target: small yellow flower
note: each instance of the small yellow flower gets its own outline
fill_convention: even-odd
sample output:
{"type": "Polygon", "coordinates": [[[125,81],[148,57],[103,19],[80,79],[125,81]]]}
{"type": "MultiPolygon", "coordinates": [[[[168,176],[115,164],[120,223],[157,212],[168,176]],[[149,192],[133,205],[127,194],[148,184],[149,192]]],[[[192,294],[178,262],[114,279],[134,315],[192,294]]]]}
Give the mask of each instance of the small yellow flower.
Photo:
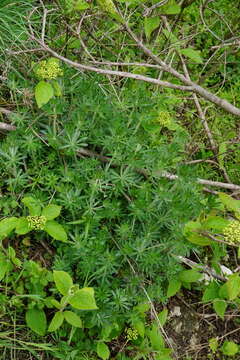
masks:
{"type": "Polygon", "coordinates": [[[40,78],[42,79],[51,80],[63,75],[63,71],[60,66],[59,64],[59,60],[55,58],[49,58],[48,60],[44,60],[39,63],[35,71],[36,75],[40,78]]]}
{"type": "Polygon", "coordinates": [[[172,119],[170,113],[166,111],[160,111],[158,114],[157,118],[156,120],[163,126],[167,127],[171,125],[172,123],[172,119]]]}
{"type": "Polygon", "coordinates": [[[230,243],[240,243],[240,222],[235,220],[236,221],[233,221],[228,225],[224,228],[223,233],[225,237],[226,240],[230,243]]]}
{"type": "Polygon", "coordinates": [[[129,328],[125,330],[126,332],[126,337],[127,341],[136,340],[138,338],[138,334],[139,335],[137,330],[130,328],[129,328]]]}
{"type": "Polygon", "coordinates": [[[45,216],[27,216],[27,220],[30,228],[34,230],[43,230],[47,220],[45,216]]]}

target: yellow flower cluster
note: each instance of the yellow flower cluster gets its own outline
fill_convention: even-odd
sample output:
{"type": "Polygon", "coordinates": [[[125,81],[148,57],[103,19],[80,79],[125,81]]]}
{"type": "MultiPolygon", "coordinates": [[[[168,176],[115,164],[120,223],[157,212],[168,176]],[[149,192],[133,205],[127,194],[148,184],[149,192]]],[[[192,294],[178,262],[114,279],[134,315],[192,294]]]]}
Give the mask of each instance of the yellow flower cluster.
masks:
{"type": "Polygon", "coordinates": [[[172,119],[170,113],[166,111],[160,111],[158,114],[157,121],[163,126],[167,127],[171,125],[172,123],[172,119]]]}
{"type": "Polygon", "coordinates": [[[43,230],[47,220],[45,216],[27,216],[27,220],[30,228],[36,230],[43,230]]]}
{"type": "Polygon", "coordinates": [[[39,78],[44,79],[51,80],[63,75],[63,71],[60,66],[59,64],[59,60],[54,58],[49,58],[48,60],[44,60],[39,63],[35,71],[36,74],[39,78]]]}
{"type": "Polygon", "coordinates": [[[240,222],[238,221],[232,221],[231,223],[224,228],[223,233],[225,237],[226,240],[231,243],[240,243],[240,222]]]}
{"type": "Polygon", "coordinates": [[[136,340],[138,337],[138,331],[134,329],[130,328],[128,328],[127,330],[126,328],[126,332],[127,336],[126,334],[127,341],[136,340]]]}

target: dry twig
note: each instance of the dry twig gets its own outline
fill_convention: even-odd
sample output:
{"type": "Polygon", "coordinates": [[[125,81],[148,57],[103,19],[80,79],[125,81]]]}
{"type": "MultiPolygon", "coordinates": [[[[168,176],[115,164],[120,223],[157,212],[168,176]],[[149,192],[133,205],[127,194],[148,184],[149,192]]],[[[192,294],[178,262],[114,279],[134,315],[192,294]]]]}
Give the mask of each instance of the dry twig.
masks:
{"type": "Polygon", "coordinates": [[[125,22],[125,27],[127,31],[132,38],[140,49],[150,58],[157,64],[161,66],[164,71],[172,75],[183,83],[185,85],[180,85],[172,83],[167,81],[163,81],[153,78],[137,74],[130,73],[126,72],[103,69],[87,65],[81,64],[77,62],[71,60],[59,54],[48,46],[45,42],[45,18],[47,15],[47,10],[44,8],[43,28],[42,29],[41,39],[35,36],[30,20],[35,10],[31,11],[28,21],[31,38],[36,42],[46,51],[53,56],[66,63],[67,64],[80,70],[84,70],[91,71],[102,74],[107,75],[112,75],[126,78],[130,78],[138,80],[143,81],[149,82],[160,86],[185,91],[189,91],[197,94],[201,96],[205,99],[219,106],[228,112],[234,115],[240,116],[240,109],[230,103],[226,100],[222,99],[195,83],[188,79],[183,75],[167,64],[163,61],[144,45],[132,31],[129,26],[125,22]]]}
{"type": "MultiPolygon", "coordinates": [[[[0,122],[0,130],[8,131],[12,131],[16,130],[16,127],[13,125],[2,122],[0,122]]],[[[8,116],[12,114],[12,111],[9,110],[4,108],[0,108],[0,113],[1,113],[8,116]]]]}
{"type": "MultiPolygon", "coordinates": [[[[234,191],[240,191],[240,185],[230,184],[232,183],[226,183],[208,180],[202,179],[196,179],[196,182],[202,185],[217,187],[218,187],[234,191]]],[[[78,150],[77,155],[80,156],[85,156],[92,157],[96,158],[105,163],[109,163],[111,167],[118,167],[118,165],[114,163],[113,163],[111,158],[97,153],[93,151],[82,148],[78,150]]],[[[180,178],[176,175],[165,171],[158,171],[160,172],[155,172],[154,176],[157,176],[171,180],[177,180],[180,178]]],[[[150,175],[147,170],[143,169],[139,169],[137,168],[134,170],[145,177],[149,177],[150,175]]]]}

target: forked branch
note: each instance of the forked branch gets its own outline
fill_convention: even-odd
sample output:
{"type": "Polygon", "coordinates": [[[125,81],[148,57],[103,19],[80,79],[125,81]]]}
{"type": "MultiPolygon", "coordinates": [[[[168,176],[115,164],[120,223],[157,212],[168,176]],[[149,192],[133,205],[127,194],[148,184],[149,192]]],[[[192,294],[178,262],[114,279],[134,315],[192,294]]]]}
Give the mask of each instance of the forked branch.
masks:
{"type": "Polygon", "coordinates": [[[79,70],[94,72],[105,75],[109,75],[149,82],[162,87],[191,92],[197,94],[228,112],[236,116],[240,116],[240,109],[230,103],[226,100],[219,97],[197,84],[187,77],[180,73],[172,67],[164,62],[142,43],[129,27],[127,23],[124,24],[126,30],[136,44],[143,52],[146,55],[156,64],[160,66],[163,71],[170,74],[175,78],[181,81],[183,85],[176,84],[171,82],[165,81],[150,77],[123,71],[111,70],[83,64],[73,61],[61,55],[46,44],[45,39],[45,28],[47,15],[48,11],[44,8],[43,21],[42,33],[40,37],[36,37],[31,22],[31,17],[35,10],[31,12],[28,20],[31,37],[35,42],[39,44],[42,49],[67,64],[79,70]]]}

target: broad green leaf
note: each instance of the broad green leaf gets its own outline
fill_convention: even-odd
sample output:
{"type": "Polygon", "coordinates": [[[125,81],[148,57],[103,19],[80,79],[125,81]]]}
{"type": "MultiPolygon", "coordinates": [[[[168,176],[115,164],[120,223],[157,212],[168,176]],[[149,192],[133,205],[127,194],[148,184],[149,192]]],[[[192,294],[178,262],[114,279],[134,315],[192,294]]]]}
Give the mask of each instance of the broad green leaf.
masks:
{"type": "Polygon", "coordinates": [[[12,263],[18,267],[20,267],[22,263],[16,256],[16,251],[15,253],[14,247],[13,249],[10,245],[7,250],[8,250],[8,256],[12,263]]]}
{"type": "Polygon", "coordinates": [[[218,160],[219,164],[222,169],[224,168],[224,159],[227,153],[227,142],[222,142],[219,146],[218,156],[218,160]]]}
{"type": "Polygon", "coordinates": [[[157,360],[171,360],[173,359],[172,356],[170,356],[172,352],[172,349],[166,348],[162,348],[158,353],[155,358],[157,360]]]}
{"type": "Polygon", "coordinates": [[[61,97],[62,95],[62,89],[58,82],[59,81],[53,80],[52,83],[51,83],[54,90],[54,95],[58,97],[61,97]]]}
{"type": "Polygon", "coordinates": [[[186,223],[184,227],[183,232],[184,236],[188,237],[190,235],[194,232],[194,233],[198,233],[196,232],[203,229],[201,222],[200,224],[200,221],[190,221],[186,223]]]}
{"type": "Polygon", "coordinates": [[[138,334],[143,338],[144,338],[145,332],[145,326],[144,322],[140,320],[135,320],[137,321],[133,321],[132,325],[135,330],[137,330],[138,334]]]}
{"type": "Polygon", "coordinates": [[[181,281],[173,279],[173,280],[170,281],[168,287],[167,292],[167,296],[168,298],[173,296],[180,290],[181,286],[181,281]]]}
{"type": "Polygon", "coordinates": [[[226,283],[225,283],[220,287],[219,292],[219,297],[222,299],[229,299],[228,291],[226,283]]]}
{"type": "Polygon", "coordinates": [[[70,289],[73,285],[73,282],[71,277],[67,272],[61,271],[53,271],[53,278],[58,291],[63,295],[68,295],[70,289]]]}
{"type": "Polygon", "coordinates": [[[32,197],[28,196],[30,197],[25,197],[21,200],[23,204],[27,207],[31,216],[40,216],[41,214],[41,206],[40,206],[38,201],[32,197]]]}
{"type": "Polygon", "coordinates": [[[240,278],[238,274],[234,274],[230,276],[227,282],[225,283],[229,300],[234,300],[240,293],[240,278]]]}
{"type": "Polygon", "coordinates": [[[18,221],[18,218],[14,217],[8,217],[10,218],[6,218],[0,221],[0,238],[2,238],[2,239],[6,237],[14,230],[17,225],[18,221]]]}
{"type": "Polygon", "coordinates": [[[114,18],[120,22],[122,22],[122,17],[120,16],[114,3],[112,0],[97,0],[98,5],[99,4],[103,11],[104,11],[110,15],[110,16],[114,18]]]}
{"type": "Polygon", "coordinates": [[[13,259],[16,255],[16,253],[13,247],[9,246],[7,250],[8,254],[8,256],[12,261],[12,257],[13,259]]]}
{"type": "Polygon", "coordinates": [[[71,325],[75,327],[82,328],[82,321],[78,315],[71,311],[64,311],[63,315],[64,315],[65,320],[71,325]]]}
{"type": "Polygon", "coordinates": [[[170,41],[171,44],[174,45],[174,48],[179,49],[179,46],[181,42],[180,41],[173,33],[165,29],[162,29],[163,32],[167,40],[170,41]]]}
{"type": "Polygon", "coordinates": [[[164,348],[164,342],[163,337],[160,332],[158,327],[157,324],[154,323],[151,329],[147,331],[147,336],[149,337],[153,350],[158,351],[159,351],[164,348]]]}
{"type": "Polygon", "coordinates": [[[168,312],[168,308],[167,310],[166,308],[162,310],[158,315],[158,316],[161,326],[164,326],[167,320],[168,312]]]}
{"type": "Polygon", "coordinates": [[[51,84],[47,82],[42,80],[36,85],[35,90],[35,97],[38,107],[40,108],[44,105],[48,103],[50,99],[54,96],[54,90],[51,84]]]}
{"type": "Polygon", "coordinates": [[[64,320],[64,316],[62,312],[61,311],[57,311],[59,312],[56,312],[52,320],[51,321],[49,326],[48,329],[49,332],[53,332],[57,330],[59,328],[60,328],[64,320]]]}
{"type": "Polygon", "coordinates": [[[218,347],[218,339],[216,338],[210,338],[209,342],[209,346],[212,352],[215,353],[217,351],[218,347]]]}
{"type": "Polygon", "coordinates": [[[220,286],[216,283],[218,282],[213,281],[206,287],[203,294],[202,301],[205,303],[213,300],[218,298],[219,296],[219,292],[220,286]]]}
{"type": "Polygon", "coordinates": [[[42,215],[46,217],[47,220],[52,220],[59,216],[61,211],[61,206],[50,204],[43,208],[42,213],[42,215]]]}
{"type": "Polygon", "coordinates": [[[213,307],[214,309],[221,319],[224,319],[224,315],[227,307],[227,305],[226,301],[225,301],[221,299],[215,299],[213,302],[213,307]]]}
{"type": "Polygon", "coordinates": [[[47,323],[46,316],[43,310],[35,307],[36,308],[34,308],[27,310],[26,315],[26,322],[29,328],[33,331],[39,335],[43,336],[45,335],[47,323]]]}
{"type": "Polygon", "coordinates": [[[51,304],[54,306],[59,310],[60,310],[62,306],[60,305],[62,304],[58,303],[60,302],[55,299],[51,299],[51,304]]]}
{"type": "Polygon", "coordinates": [[[149,303],[141,303],[143,304],[139,304],[134,307],[133,310],[139,312],[139,313],[144,315],[151,307],[149,303]]]}
{"type": "Polygon", "coordinates": [[[51,221],[47,221],[44,228],[45,231],[56,240],[62,241],[63,242],[67,242],[67,234],[64,229],[62,225],[53,220],[49,220],[51,221]]]}
{"type": "Polygon", "coordinates": [[[144,27],[145,33],[147,40],[149,40],[153,31],[159,27],[160,23],[160,17],[158,16],[157,16],[149,18],[147,17],[144,18],[144,27]]]}
{"type": "Polygon", "coordinates": [[[195,62],[199,64],[202,64],[203,62],[203,60],[200,54],[200,51],[195,50],[192,48],[185,48],[187,49],[182,49],[181,48],[180,53],[189,58],[195,62]]]}
{"type": "Polygon", "coordinates": [[[177,4],[171,4],[173,5],[165,6],[163,9],[162,13],[168,15],[175,15],[179,14],[181,10],[181,6],[177,4]]]}
{"type": "Polygon", "coordinates": [[[100,338],[104,341],[109,341],[109,338],[111,333],[115,328],[115,324],[107,324],[103,326],[101,330],[100,338]]]}
{"type": "Polygon", "coordinates": [[[2,280],[7,272],[11,270],[11,265],[9,260],[5,258],[1,258],[3,259],[0,259],[0,281],[2,280]]]}
{"type": "Polygon", "coordinates": [[[186,283],[190,283],[198,281],[201,277],[202,279],[202,274],[201,274],[197,271],[193,269],[189,270],[185,270],[179,273],[179,280],[186,283]]]}
{"type": "MultiPolygon", "coordinates": [[[[239,347],[235,342],[231,341],[224,341],[224,342],[221,348],[220,349],[223,354],[227,356],[235,356],[239,351],[239,347]]],[[[236,357],[235,359],[237,360],[236,357]]]]}
{"type": "Polygon", "coordinates": [[[97,345],[97,353],[100,358],[104,360],[107,360],[110,356],[110,352],[108,346],[103,342],[98,342],[97,345]]]}
{"type": "Polygon", "coordinates": [[[212,244],[213,240],[212,242],[209,238],[203,236],[196,233],[193,233],[187,237],[187,240],[192,243],[198,245],[203,246],[207,246],[211,244],[212,244]]]}
{"type": "Polygon", "coordinates": [[[31,231],[31,227],[30,227],[26,217],[22,217],[18,219],[18,221],[15,232],[20,235],[23,235],[31,231]]]}
{"type": "Polygon", "coordinates": [[[208,216],[207,218],[202,224],[204,228],[205,229],[209,230],[214,229],[212,230],[222,231],[228,224],[229,226],[230,221],[219,216],[208,216]]]}
{"type": "Polygon", "coordinates": [[[73,6],[74,10],[81,11],[88,9],[90,6],[90,4],[83,0],[79,0],[75,1],[75,2],[73,6]]]}
{"type": "Polygon", "coordinates": [[[229,211],[233,211],[239,214],[240,212],[240,200],[233,199],[231,196],[221,192],[218,193],[219,198],[222,203],[229,211]]]}
{"type": "Polygon", "coordinates": [[[97,308],[94,296],[94,292],[93,288],[87,288],[87,287],[76,291],[76,292],[69,300],[69,302],[74,308],[82,310],[93,310],[97,309],[97,308]]]}

